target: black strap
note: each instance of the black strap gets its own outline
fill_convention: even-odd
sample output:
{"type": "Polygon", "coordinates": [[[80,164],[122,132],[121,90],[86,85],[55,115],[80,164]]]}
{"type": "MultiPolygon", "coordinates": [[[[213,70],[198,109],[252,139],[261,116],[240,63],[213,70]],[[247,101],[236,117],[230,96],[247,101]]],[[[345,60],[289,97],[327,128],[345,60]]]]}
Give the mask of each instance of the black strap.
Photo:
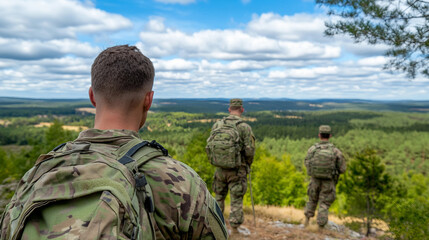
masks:
{"type": "Polygon", "coordinates": [[[128,150],[126,154],[118,160],[121,164],[125,165],[129,163],[134,161],[134,159],[132,159],[132,156],[141,148],[150,144],[150,143],[146,141],[142,141],[144,142],[141,142],[132,147],[130,150],[128,150]]]}
{"type": "Polygon", "coordinates": [[[67,144],[65,143],[63,143],[55,147],[52,151],[56,151],[63,147],[63,146],[67,144]]]}
{"type": "Polygon", "coordinates": [[[132,147],[125,155],[118,160],[121,164],[125,165],[129,163],[134,161],[134,159],[132,159],[132,156],[140,149],[146,146],[151,146],[149,147],[155,148],[161,150],[164,156],[168,156],[168,150],[166,149],[160,144],[154,140],[150,142],[146,141],[141,142],[132,147]]]}
{"type": "Polygon", "coordinates": [[[151,141],[149,145],[154,148],[161,150],[164,156],[168,156],[168,150],[166,149],[160,144],[154,140],[152,141],[151,141]]]}
{"type": "MultiPolygon", "coordinates": [[[[148,146],[161,150],[164,156],[168,156],[168,150],[163,147],[162,145],[153,140],[152,142],[144,141],[141,142],[135,145],[125,153],[125,155],[118,160],[121,164],[125,165],[127,164],[135,161],[132,157],[137,151],[146,146],[148,146]]],[[[154,212],[154,205],[153,205],[151,197],[147,196],[146,194],[146,190],[145,188],[148,183],[144,174],[136,170],[136,173],[134,170],[133,173],[136,185],[136,190],[143,193],[143,195],[144,199],[140,199],[142,200],[145,210],[151,213],[154,212]]]]}

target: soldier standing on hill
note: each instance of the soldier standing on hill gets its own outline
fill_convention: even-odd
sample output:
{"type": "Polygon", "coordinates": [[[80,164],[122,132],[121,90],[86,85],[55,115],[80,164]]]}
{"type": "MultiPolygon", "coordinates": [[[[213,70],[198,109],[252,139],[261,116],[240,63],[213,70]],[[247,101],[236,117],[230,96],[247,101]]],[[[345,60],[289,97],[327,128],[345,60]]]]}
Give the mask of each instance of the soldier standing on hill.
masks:
{"type": "Polygon", "coordinates": [[[308,226],[310,218],[314,216],[318,201],[319,203],[319,209],[317,219],[317,224],[319,225],[319,229],[323,229],[328,221],[328,214],[330,205],[333,203],[336,197],[336,186],[339,175],[345,172],[346,168],[346,164],[341,151],[329,142],[331,135],[331,128],[327,125],[321,125],[319,128],[319,138],[321,141],[309,148],[305,161],[305,165],[307,169],[308,174],[311,178],[308,188],[308,192],[309,200],[306,205],[305,212],[306,219],[305,222],[305,226],[308,226]]]}
{"type": "Polygon", "coordinates": [[[152,62],[134,46],[123,45],[109,48],[100,53],[93,63],[91,71],[91,86],[89,90],[90,101],[96,109],[94,128],[81,132],[76,140],[60,145],[47,154],[41,155],[33,168],[24,175],[0,222],[0,239],[168,239],[227,239],[227,233],[221,210],[198,174],[188,166],[171,158],[167,150],[154,141],[150,142],[141,140],[138,131],[145,123],[153,98],[152,88],[155,74],[152,62]]]}
{"type": "Polygon", "coordinates": [[[234,233],[238,233],[237,228],[244,222],[243,209],[243,197],[247,190],[247,175],[250,171],[251,163],[252,165],[255,149],[255,138],[251,128],[248,124],[244,123],[241,116],[244,111],[243,104],[241,99],[231,99],[229,109],[230,115],[218,121],[213,125],[210,137],[208,137],[206,150],[212,165],[217,166],[214,176],[214,180],[212,188],[216,195],[216,200],[220,206],[223,213],[224,209],[224,201],[227,195],[229,188],[231,201],[231,209],[229,221],[234,233]]]}

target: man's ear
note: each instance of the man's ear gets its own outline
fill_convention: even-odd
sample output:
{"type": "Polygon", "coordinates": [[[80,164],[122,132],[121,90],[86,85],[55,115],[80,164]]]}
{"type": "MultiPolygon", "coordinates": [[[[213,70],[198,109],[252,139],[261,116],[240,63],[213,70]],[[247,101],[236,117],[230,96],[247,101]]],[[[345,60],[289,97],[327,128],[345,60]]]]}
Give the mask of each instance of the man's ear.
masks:
{"type": "Polygon", "coordinates": [[[243,108],[245,107],[241,107],[241,113],[243,113],[245,109],[243,108]]]}
{"type": "Polygon", "coordinates": [[[231,108],[229,106],[228,111],[231,112],[231,108]]]}
{"type": "Polygon", "coordinates": [[[96,103],[94,93],[92,89],[92,87],[90,87],[89,90],[89,98],[93,106],[96,107],[96,103]]]}
{"type": "Polygon", "coordinates": [[[150,91],[148,92],[147,92],[144,98],[143,109],[144,112],[150,111],[149,110],[151,106],[153,101],[154,91],[150,91]]]}

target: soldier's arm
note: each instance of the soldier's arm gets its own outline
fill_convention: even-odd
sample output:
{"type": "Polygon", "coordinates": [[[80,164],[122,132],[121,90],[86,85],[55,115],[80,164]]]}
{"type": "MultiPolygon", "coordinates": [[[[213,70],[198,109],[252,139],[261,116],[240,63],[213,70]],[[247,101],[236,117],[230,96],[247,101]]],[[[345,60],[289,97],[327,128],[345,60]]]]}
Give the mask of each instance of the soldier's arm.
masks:
{"type": "Polygon", "coordinates": [[[238,125],[238,127],[240,132],[240,136],[243,143],[243,151],[246,162],[249,166],[253,163],[253,161],[255,150],[255,137],[250,126],[246,123],[242,123],[238,125]]]}
{"type": "Polygon", "coordinates": [[[346,170],[346,163],[344,157],[342,153],[339,149],[335,148],[335,151],[337,158],[336,166],[340,174],[344,173],[346,170]]]}
{"type": "Polygon", "coordinates": [[[193,229],[192,238],[188,239],[213,239],[220,240],[227,239],[228,235],[225,223],[222,212],[215,200],[206,188],[199,192],[197,201],[197,205],[193,213],[192,220],[190,226],[191,229],[193,229]]]}
{"type": "Polygon", "coordinates": [[[218,128],[218,125],[219,121],[218,121],[214,123],[211,130],[213,131],[214,129],[218,128]]]}
{"type": "Polygon", "coordinates": [[[305,158],[304,163],[308,171],[309,165],[309,163],[311,158],[313,154],[313,152],[315,148],[314,146],[313,146],[309,148],[307,152],[307,154],[305,158]]]}

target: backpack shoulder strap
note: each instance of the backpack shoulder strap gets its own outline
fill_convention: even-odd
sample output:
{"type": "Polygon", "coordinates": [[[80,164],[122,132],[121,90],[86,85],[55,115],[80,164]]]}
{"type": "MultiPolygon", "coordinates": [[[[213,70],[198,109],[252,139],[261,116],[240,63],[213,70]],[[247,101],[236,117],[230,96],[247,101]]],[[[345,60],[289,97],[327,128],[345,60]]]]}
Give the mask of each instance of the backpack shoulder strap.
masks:
{"type": "MultiPolygon", "coordinates": [[[[141,140],[136,138],[130,141],[126,144],[119,148],[117,152],[118,156],[118,161],[128,167],[128,164],[134,162],[135,167],[139,167],[151,159],[160,156],[168,156],[168,150],[154,140],[150,142],[141,140]]],[[[134,170],[133,168],[129,170],[134,170]]]]}
{"type": "Polygon", "coordinates": [[[137,196],[140,203],[140,206],[144,206],[147,213],[141,217],[150,223],[151,226],[152,236],[155,236],[155,220],[153,214],[155,209],[152,195],[153,196],[151,188],[147,181],[146,177],[143,173],[139,171],[139,167],[155,157],[162,156],[168,156],[168,151],[161,145],[154,140],[151,142],[145,141],[135,138],[127,143],[120,147],[117,151],[118,162],[119,162],[128,168],[131,173],[132,173],[135,180],[135,187],[138,192],[137,196]]]}

